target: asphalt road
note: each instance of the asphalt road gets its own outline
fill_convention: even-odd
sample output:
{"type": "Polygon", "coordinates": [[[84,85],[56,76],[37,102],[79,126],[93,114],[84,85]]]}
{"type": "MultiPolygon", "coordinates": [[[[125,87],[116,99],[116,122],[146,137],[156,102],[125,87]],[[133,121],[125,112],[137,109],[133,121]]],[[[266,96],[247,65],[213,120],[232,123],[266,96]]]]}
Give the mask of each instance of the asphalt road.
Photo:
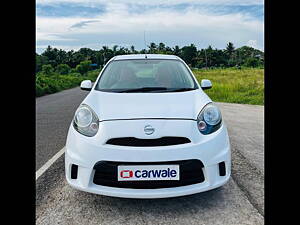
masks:
{"type": "MultiPolygon", "coordinates": [[[[150,200],[125,199],[101,196],[82,192],[72,189],[66,182],[64,176],[64,157],[60,157],[36,182],[36,224],[160,224],[264,224],[264,218],[264,106],[257,106],[223,103],[219,103],[224,120],[227,125],[232,149],[232,176],[229,182],[222,187],[214,190],[189,196],[175,198],[150,200]]],[[[65,145],[67,132],[75,110],[88,93],[77,88],[42,97],[36,99],[36,171],[42,166],[65,145]]]]}
{"type": "Polygon", "coordinates": [[[88,93],[87,91],[81,91],[79,87],[67,90],[57,93],[37,98],[36,99],[36,171],[42,166],[57,152],[65,146],[67,134],[70,124],[73,118],[75,112],[77,108],[88,93]]]}

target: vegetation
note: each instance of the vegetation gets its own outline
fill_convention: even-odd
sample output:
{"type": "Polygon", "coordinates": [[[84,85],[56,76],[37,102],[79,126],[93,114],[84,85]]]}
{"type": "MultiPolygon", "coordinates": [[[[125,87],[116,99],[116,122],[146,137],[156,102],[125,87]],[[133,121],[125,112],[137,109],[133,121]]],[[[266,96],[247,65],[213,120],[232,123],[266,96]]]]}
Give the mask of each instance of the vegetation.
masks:
{"type": "Polygon", "coordinates": [[[263,80],[264,52],[247,46],[236,48],[230,41],[224,49],[214,49],[210,46],[203,49],[197,49],[194,44],[180,48],[179,46],[171,47],[167,46],[163,43],[156,44],[152,43],[148,46],[148,50],[144,49],[137,51],[134,46],[127,48],[116,45],[111,48],[104,46],[99,50],[94,50],[87,48],[82,48],[77,51],[67,51],[49,46],[42,54],[36,54],[36,96],[40,96],[53,93],[80,85],[81,81],[87,79],[95,81],[101,69],[108,60],[117,55],[134,54],[169,54],[176,55],[183,59],[193,70],[198,79],[210,79],[214,86],[211,90],[207,90],[208,95],[215,101],[254,104],[263,104],[263,95],[264,87],[263,80]]]}
{"type": "Polygon", "coordinates": [[[50,76],[42,73],[38,73],[36,76],[36,95],[37,97],[42,96],[48,94],[50,94],[67,89],[75,87],[80,85],[81,81],[88,79],[94,81],[95,81],[98,75],[99,75],[100,69],[96,70],[90,71],[84,76],[80,75],[82,74],[76,73],[71,73],[66,75],[62,75],[58,73],[54,73],[54,71],[50,76]]]}
{"type": "Polygon", "coordinates": [[[197,70],[193,70],[193,72],[200,84],[202,79],[207,79],[211,80],[214,88],[206,90],[205,91],[213,101],[220,102],[236,103],[247,104],[264,105],[264,70],[259,68],[244,68],[240,69],[234,68],[225,68],[227,69],[197,70]]]}
{"type": "Polygon", "coordinates": [[[58,74],[65,75],[69,73],[71,69],[67,64],[60,64],[56,67],[56,71],[58,74]]]}
{"type": "Polygon", "coordinates": [[[111,49],[106,46],[102,46],[101,50],[94,50],[87,48],[82,48],[77,51],[71,50],[72,51],[59,50],[50,46],[41,54],[36,54],[36,72],[40,72],[43,66],[48,64],[55,68],[61,64],[67,65],[71,68],[75,68],[78,72],[82,74],[91,69],[87,62],[88,59],[90,64],[97,64],[98,68],[104,65],[108,60],[117,55],[134,54],[145,54],[143,53],[151,54],[172,54],[180,57],[191,67],[201,68],[208,67],[223,67],[221,68],[236,66],[241,66],[256,67],[264,65],[264,54],[262,51],[246,46],[239,48],[235,48],[233,44],[229,42],[224,50],[214,49],[210,46],[204,49],[197,49],[194,44],[180,48],[178,45],[172,48],[167,46],[163,43],[156,44],[152,43],[148,46],[148,50],[144,49],[137,51],[133,45],[129,49],[115,45],[111,49]],[[81,64],[84,60],[86,64],[81,64]]]}

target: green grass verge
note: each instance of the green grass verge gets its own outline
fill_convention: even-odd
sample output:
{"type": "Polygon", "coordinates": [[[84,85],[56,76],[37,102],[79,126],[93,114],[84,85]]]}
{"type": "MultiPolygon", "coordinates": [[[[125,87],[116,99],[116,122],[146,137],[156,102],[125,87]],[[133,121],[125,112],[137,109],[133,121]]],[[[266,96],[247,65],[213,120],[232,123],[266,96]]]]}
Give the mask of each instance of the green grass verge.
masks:
{"type": "Polygon", "coordinates": [[[94,71],[90,71],[85,75],[81,75],[77,73],[72,74],[62,75],[55,74],[48,76],[41,74],[41,73],[36,75],[36,97],[43,96],[43,95],[55,93],[63,90],[72,88],[80,85],[81,81],[86,80],[90,80],[95,81],[99,74],[100,70],[92,70],[94,71]]]}
{"type": "Polygon", "coordinates": [[[193,70],[193,72],[200,84],[202,79],[207,79],[211,80],[213,86],[212,89],[204,90],[207,94],[213,101],[220,102],[236,103],[245,104],[264,105],[264,69],[258,68],[242,68],[241,70],[234,68],[227,68],[227,69],[197,70],[193,70]]]}

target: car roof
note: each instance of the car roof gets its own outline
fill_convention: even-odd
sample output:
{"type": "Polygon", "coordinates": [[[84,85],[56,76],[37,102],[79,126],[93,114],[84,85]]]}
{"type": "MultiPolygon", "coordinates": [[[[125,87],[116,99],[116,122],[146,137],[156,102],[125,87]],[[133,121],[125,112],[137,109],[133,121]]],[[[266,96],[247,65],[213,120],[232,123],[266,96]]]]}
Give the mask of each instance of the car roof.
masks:
{"type": "Polygon", "coordinates": [[[145,59],[147,56],[147,59],[180,59],[180,58],[174,55],[170,55],[156,54],[131,54],[127,55],[119,55],[114,57],[113,60],[119,60],[136,59],[145,59]]]}

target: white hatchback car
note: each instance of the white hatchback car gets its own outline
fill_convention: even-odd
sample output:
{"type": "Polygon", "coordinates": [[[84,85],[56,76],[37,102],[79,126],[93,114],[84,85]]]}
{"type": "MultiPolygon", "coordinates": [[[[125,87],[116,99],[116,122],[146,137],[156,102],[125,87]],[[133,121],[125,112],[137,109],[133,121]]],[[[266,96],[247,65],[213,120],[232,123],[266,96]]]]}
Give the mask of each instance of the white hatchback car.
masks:
{"type": "Polygon", "coordinates": [[[192,72],[181,58],[171,55],[163,55],[149,54],[147,55],[127,55],[117,56],[111,59],[102,70],[94,85],[89,80],[81,82],[81,89],[91,90],[77,110],[68,132],[65,156],[65,169],[67,182],[74,188],[84,191],[103,195],[130,198],[161,198],[188,195],[213,189],[221,186],[229,180],[231,172],[231,154],[228,133],[219,109],[202,90],[212,87],[210,80],[203,80],[199,85],[192,72]]]}

